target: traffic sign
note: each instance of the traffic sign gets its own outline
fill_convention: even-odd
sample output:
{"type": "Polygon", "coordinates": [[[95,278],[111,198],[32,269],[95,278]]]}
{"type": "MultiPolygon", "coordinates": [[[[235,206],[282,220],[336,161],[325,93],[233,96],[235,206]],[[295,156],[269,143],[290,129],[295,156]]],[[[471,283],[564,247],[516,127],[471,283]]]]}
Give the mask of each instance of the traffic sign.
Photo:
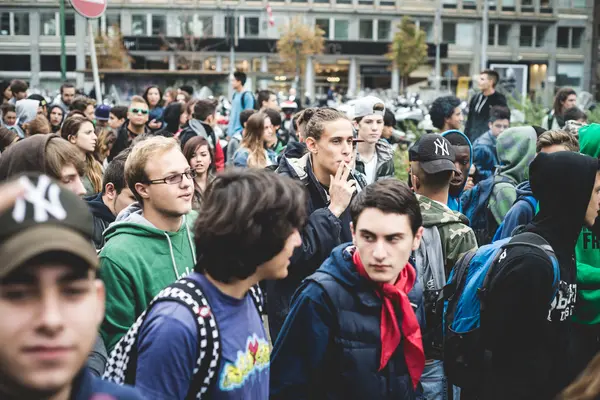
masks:
{"type": "Polygon", "coordinates": [[[92,18],[90,19],[98,18],[104,13],[107,7],[108,0],[70,0],[73,7],[79,14],[86,18],[92,18]]]}

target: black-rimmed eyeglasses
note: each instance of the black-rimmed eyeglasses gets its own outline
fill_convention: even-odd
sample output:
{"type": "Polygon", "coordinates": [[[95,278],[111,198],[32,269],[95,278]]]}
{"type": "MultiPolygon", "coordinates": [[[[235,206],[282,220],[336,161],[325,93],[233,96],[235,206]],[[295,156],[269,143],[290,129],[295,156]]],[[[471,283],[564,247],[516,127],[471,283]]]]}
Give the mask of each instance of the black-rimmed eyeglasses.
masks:
{"type": "Polygon", "coordinates": [[[149,180],[142,182],[148,184],[177,184],[182,182],[184,174],[188,179],[193,179],[197,177],[197,172],[194,170],[189,170],[185,172],[178,174],[174,174],[167,177],[161,179],[149,180]]]}

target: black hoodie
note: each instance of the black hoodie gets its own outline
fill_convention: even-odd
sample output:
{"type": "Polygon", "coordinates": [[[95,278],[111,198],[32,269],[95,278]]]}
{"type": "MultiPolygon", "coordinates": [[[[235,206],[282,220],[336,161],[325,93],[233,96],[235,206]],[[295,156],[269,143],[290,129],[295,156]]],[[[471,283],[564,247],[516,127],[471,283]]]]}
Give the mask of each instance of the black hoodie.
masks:
{"type": "Polygon", "coordinates": [[[554,275],[551,260],[540,250],[524,247],[509,248],[496,266],[503,271],[494,280],[486,303],[485,316],[482,315],[482,327],[488,338],[492,357],[492,368],[485,385],[486,393],[483,399],[553,399],[574,377],[570,372],[568,351],[571,332],[571,316],[574,310],[576,293],[576,266],[574,256],[575,245],[583,225],[599,166],[598,159],[572,152],[560,152],[552,154],[539,154],[530,166],[530,182],[534,196],[539,200],[540,210],[531,223],[525,227],[525,231],[536,233],[546,240],[553,248],[559,262],[560,280],[556,298],[552,287],[554,275]]]}
{"type": "Polygon", "coordinates": [[[112,213],[110,209],[104,204],[102,197],[102,192],[85,198],[89,208],[92,213],[94,224],[93,239],[96,249],[99,250],[104,246],[105,241],[103,233],[113,221],[114,222],[116,217],[112,213]]]}

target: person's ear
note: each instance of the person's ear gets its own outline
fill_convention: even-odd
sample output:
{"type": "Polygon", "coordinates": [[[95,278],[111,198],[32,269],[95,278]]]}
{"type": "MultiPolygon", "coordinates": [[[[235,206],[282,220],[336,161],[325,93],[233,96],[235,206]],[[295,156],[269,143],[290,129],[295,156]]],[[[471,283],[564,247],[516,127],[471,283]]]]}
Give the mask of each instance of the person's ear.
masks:
{"type": "Polygon", "coordinates": [[[69,142],[73,144],[76,144],[77,140],[76,141],[76,136],[72,135],[69,135],[68,138],[69,142]]]}
{"type": "Polygon", "coordinates": [[[318,151],[317,141],[312,137],[307,137],[305,142],[308,150],[313,154],[316,154],[318,151]]]}
{"type": "Polygon", "coordinates": [[[492,122],[488,122],[488,126],[490,130],[492,129],[493,125],[493,123],[492,122]]]}
{"type": "Polygon", "coordinates": [[[117,193],[113,183],[107,183],[105,187],[105,195],[111,200],[115,200],[117,196],[117,193]]]}
{"type": "Polygon", "coordinates": [[[414,251],[418,249],[420,245],[421,240],[424,230],[423,226],[419,227],[413,239],[412,251],[413,250],[414,251]]]}
{"type": "Polygon", "coordinates": [[[149,184],[146,184],[138,182],[135,184],[135,188],[140,197],[144,199],[148,199],[150,197],[149,192],[149,184]]]}

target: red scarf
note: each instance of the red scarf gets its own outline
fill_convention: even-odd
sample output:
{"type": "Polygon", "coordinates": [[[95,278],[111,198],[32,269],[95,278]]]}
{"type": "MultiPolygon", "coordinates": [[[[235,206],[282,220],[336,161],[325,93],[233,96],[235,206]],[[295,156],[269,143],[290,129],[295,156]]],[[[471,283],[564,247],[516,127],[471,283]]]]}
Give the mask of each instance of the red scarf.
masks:
{"type": "MultiPolygon", "coordinates": [[[[424,370],[425,360],[421,331],[417,318],[408,298],[407,294],[412,289],[416,279],[416,271],[408,262],[399,275],[395,284],[372,282],[379,288],[376,292],[382,300],[381,323],[380,328],[382,349],[379,370],[384,368],[400,343],[403,332],[405,336],[403,347],[406,363],[415,389],[424,370]],[[394,308],[394,304],[398,305],[402,313],[402,325],[400,329],[394,308]]],[[[359,252],[355,251],[353,255],[353,261],[360,276],[371,281],[360,259],[359,252]]]]}

